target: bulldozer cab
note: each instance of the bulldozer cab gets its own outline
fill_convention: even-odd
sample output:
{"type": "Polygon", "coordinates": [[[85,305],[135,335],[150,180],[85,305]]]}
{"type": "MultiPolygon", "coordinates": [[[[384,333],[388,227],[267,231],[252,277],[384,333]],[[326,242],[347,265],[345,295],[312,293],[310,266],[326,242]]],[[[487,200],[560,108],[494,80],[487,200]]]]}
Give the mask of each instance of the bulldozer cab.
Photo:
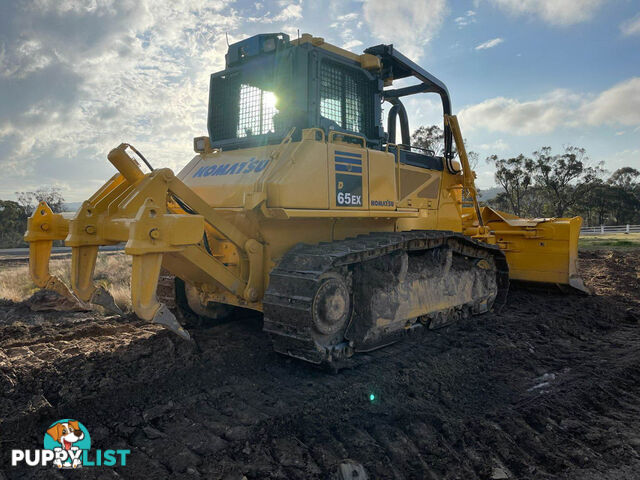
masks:
{"type": "MultiPolygon", "coordinates": [[[[451,104],[446,85],[394,49],[392,45],[381,45],[369,48],[360,56],[326,43],[321,39],[304,33],[301,38],[290,41],[289,36],[282,33],[255,35],[229,46],[225,70],[211,75],[208,120],[209,137],[212,148],[237,149],[279,143],[289,130],[295,126],[294,142],[300,140],[302,129],[319,128],[327,136],[332,132],[344,133],[363,138],[366,147],[380,149],[387,145],[401,148],[400,161],[408,165],[426,168],[441,167],[441,162],[433,152],[411,148],[409,122],[401,97],[414,94],[431,92],[441,95],[444,115],[451,115],[451,104]],[[409,77],[419,80],[415,85],[398,89],[384,89],[395,81],[409,77]],[[386,133],[382,124],[382,102],[390,103],[386,133]],[[396,122],[400,119],[400,138],[396,140],[396,122]]],[[[449,126],[444,124],[445,138],[444,159],[452,157],[452,138],[449,126]]],[[[460,169],[451,168],[453,174],[460,169]]]]}
{"type": "Polygon", "coordinates": [[[294,141],[300,140],[302,129],[319,128],[327,135],[333,131],[363,136],[368,146],[381,146],[385,134],[380,126],[382,87],[380,77],[362,66],[359,57],[336,47],[320,48],[328,44],[304,34],[301,39],[290,41],[288,35],[279,33],[255,36],[229,46],[225,70],[211,75],[208,123],[209,138],[213,148],[236,149],[279,143],[291,128],[296,127],[294,141]]]}

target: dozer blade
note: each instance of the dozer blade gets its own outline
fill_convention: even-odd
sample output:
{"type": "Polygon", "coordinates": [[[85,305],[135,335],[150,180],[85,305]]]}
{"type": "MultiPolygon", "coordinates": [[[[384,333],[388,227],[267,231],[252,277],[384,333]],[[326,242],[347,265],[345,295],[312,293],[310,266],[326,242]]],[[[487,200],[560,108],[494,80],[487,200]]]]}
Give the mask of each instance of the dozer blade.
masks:
{"type": "Polygon", "coordinates": [[[578,241],[582,219],[578,217],[570,218],[549,218],[525,219],[487,207],[482,207],[482,218],[484,223],[495,237],[496,242],[505,253],[509,266],[510,279],[519,281],[552,284],[562,287],[567,286],[580,292],[590,294],[577,271],[578,241]]]}
{"type": "Polygon", "coordinates": [[[459,124],[455,115],[445,115],[445,124],[451,128],[463,169],[463,187],[472,198],[473,208],[462,208],[463,214],[464,233],[478,240],[497,244],[505,254],[508,262],[510,280],[567,286],[584,293],[590,293],[577,273],[578,241],[582,221],[581,217],[567,218],[538,218],[534,219],[522,218],[487,207],[479,207],[473,173],[470,167],[459,124]]]}

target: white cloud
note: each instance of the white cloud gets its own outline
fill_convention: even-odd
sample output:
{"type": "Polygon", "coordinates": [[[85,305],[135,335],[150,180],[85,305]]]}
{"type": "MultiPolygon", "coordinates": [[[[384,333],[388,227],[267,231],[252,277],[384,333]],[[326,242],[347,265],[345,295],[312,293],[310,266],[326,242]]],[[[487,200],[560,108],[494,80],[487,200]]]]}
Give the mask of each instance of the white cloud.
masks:
{"type": "Polygon", "coordinates": [[[359,46],[363,45],[362,41],[355,39],[353,39],[343,44],[342,47],[343,48],[347,50],[351,50],[359,46]]]}
{"type": "Polygon", "coordinates": [[[361,14],[357,12],[351,12],[333,18],[330,28],[334,29],[339,40],[330,38],[328,40],[344,49],[353,51],[357,53],[363,49],[356,48],[363,45],[363,42],[355,37],[355,32],[361,29],[363,24],[361,14]]]}
{"type": "Polygon", "coordinates": [[[137,144],[154,165],[179,168],[190,159],[190,137],[206,133],[206,124],[209,74],[223,68],[226,49],[225,31],[231,35],[240,24],[239,13],[224,1],[202,2],[198,0],[180,0],[169,2],[150,0],[99,1],[95,2],[34,0],[3,4],[0,20],[0,166],[4,174],[0,187],[0,198],[12,194],[13,190],[34,187],[33,183],[60,184],[61,177],[69,187],[69,201],[85,197],[110,175],[111,167],[106,160],[106,153],[122,140],[137,144]]]}
{"type": "Polygon", "coordinates": [[[355,12],[353,12],[337,17],[337,21],[342,22],[348,22],[356,20],[358,20],[360,17],[359,13],[355,12]]]}
{"type": "MultiPolygon", "coordinates": [[[[442,114],[442,105],[440,99],[434,94],[428,95],[415,95],[406,98],[403,102],[409,113],[410,127],[413,130],[422,125],[439,125],[443,123],[442,114]]],[[[390,104],[386,103],[384,105],[386,109],[390,108],[390,104]]]]}
{"type": "Polygon", "coordinates": [[[594,99],[585,103],[578,111],[578,116],[590,125],[613,124],[618,124],[630,126],[640,125],[640,77],[636,77],[620,83],[601,93],[594,99]]]}
{"type": "Polygon", "coordinates": [[[476,12],[473,10],[469,10],[464,14],[466,15],[460,16],[455,18],[454,21],[459,28],[462,28],[472,23],[476,23],[476,17],[475,19],[476,12]]]}
{"type": "Polygon", "coordinates": [[[640,77],[635,77],[617,84],[597,95],[576,94],[566,90],[556,90],[533,100],[521,101],[517,99],[501,97],[492,98],[475,105],[468,106],[461,110],[460,115],[465,130],[483,128],[489,131],[526,135],[550,132],[562,126],[571,127],[607,125],[640,126],[640,77]]]}
{"type": "Polygon", "coordinates": [[[523,135],[549,132],[553,130],[559,125],[563,111],[558,100],[558,95],[553,94],[547,97],[532,101],[521,102],[517,100],[501,97],[486,100],[478,104],[462,109],[459,114],[465,131],[482,127],[490,131],[510,133],[523,135]]]}
{"type": "Polygon", "coordinates": [[[510,13],[516,15],[535,15],[551,25],[567,26],[583,22],[591,19],[599,8],[608,0],[490,0],[493,4],[510,13]]]}
{"type": "Polygon", "coordinates": [[[391,4],[385,0],[365,0],[363,9],[365,20],[369,27],[373,36],[385,42],[392,43],[402,52],[414,60],[419,60],[423,54],[424,48],[439,31],[448,12],[446,0],[396,0],[391,4]]]}
{"type": "Polygon", "coordinates": [[[484,151],[494,152],[499,151],[507,151],[510,147],[508,143],[501,139],[497,139],[497,140],[491,143],[486,143],[477,145],[477,149],[484,151]]]}
{"type": "Polygon", "coordinates": [[[290,4],[285,7],[279,14],[272,18],[273,21],[278,22],[286,21],[290,20],[294,20],[302,18],[302,5],[298,4],[290,4]]]}
{"type": "Polygon", "coordinates": [[[496,38],[489,40],[480,44],[475,47],[475,50],[479,50],[488,49],[492,48],[504,42],[504,38],[496,38]]]}
{"type": "Polygon", "coordinates": [[[640,35],[640,13],[631,18],[627,20],[620,25],[621,32],[625,35],[629,36],[634,35],[640,35]]]}

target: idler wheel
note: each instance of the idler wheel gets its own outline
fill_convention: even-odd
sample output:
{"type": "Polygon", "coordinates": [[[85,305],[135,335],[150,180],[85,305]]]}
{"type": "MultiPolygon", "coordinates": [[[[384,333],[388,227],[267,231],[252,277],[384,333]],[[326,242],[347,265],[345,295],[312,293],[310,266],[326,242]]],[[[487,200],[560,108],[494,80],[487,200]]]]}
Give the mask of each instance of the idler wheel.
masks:
{"type": "Polygon", "coordinates": [[[312,309],[314,327],[320,333],[324,335],[333,335],[341,331],[345,326],[351,314],[351,301],[349,289],[346,283],[342,277],[336,274],[329,274],[322,282],[315,294],[312,309]]]}

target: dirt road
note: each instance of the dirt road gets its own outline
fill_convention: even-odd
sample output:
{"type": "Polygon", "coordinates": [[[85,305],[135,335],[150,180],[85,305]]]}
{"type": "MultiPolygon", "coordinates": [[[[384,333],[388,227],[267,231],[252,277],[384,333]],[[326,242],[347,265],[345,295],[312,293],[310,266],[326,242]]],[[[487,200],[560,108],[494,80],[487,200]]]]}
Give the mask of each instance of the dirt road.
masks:
{"type": "Polygon", "coordinates": [[[640,251],[623,253],[589,252],[580,260],[584,278],[599,295],[586,297],[512,289],[506,308],[438,331],[429,331],[397,347],[375,353],[365,364],[334,375],[272,353],[267,336],[261,332],[261,317],[253,315],[195,333],[195,343],[187,343],[159,328],[130,319],[106,318],[86,313],[34,313],[25,304],[0,303],[0,467],[7,479],[29,478],[264,478],[295,479],[330,478],[345,458],[361,463],[370,478],[462,479],[517,478],[623,479],[640,478],[640,251]],[[91,432],[92,448],[131,449],[128,466],[117,468],[86,468],[74,471],[9,466],[9,451],[14,448],[41,448],[44,431],[55,419],[78,418],[91,432]]]}

